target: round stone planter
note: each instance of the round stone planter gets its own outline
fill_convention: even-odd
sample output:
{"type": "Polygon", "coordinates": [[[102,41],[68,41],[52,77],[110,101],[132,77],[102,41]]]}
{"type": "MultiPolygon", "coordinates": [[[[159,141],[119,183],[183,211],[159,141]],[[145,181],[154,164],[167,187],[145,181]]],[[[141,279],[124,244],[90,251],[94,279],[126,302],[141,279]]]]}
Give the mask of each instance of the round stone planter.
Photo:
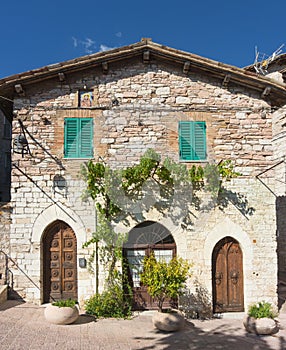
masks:
{"type": "Polygon", "coordinates": [[[170,332],[177,331],[183,328],[185,324],[185,320],[183,315],[177,310],[170,310],[172,311],[164,312],[156,312],[153,316],[152,320],[155,327],[160,330],[170,332]]]}
{"type": "Polygon", "coordinates": [[[44,315],[47,321],[53,324],[64,325],[70,324],[76,321],[79,316],[79,311],[78,306],[70,307],[60,307],[50,304],[45,308],[44,315]]]}
{"type": "Polygon", "coordinates": [[[251,333],[254,333],[260,335],[269,335],[277,333],[279,330],[278,322],[273,319],[269,318],[262,318],[258,319],[248,316],[246,316],[243,321],[244,326],[247,331],[251,333]]]}

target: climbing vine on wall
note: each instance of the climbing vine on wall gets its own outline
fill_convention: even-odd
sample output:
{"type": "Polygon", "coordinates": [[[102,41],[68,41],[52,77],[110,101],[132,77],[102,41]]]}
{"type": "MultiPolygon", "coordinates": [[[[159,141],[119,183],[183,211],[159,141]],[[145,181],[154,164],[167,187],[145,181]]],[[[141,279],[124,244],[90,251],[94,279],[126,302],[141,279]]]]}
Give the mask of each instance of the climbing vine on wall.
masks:
{"type": "Polygon", "coordinates": [[[191,188],[192,197],[188,197],[198,209],[200,203],[197,193],[203,189],[215,196],[222,190],[222,180],[228,180],[240,174],[234,171],[234,166],[230,160],[222,161],[218,164],[207,164],[203,167],[193,165],[189,170],[185,164],[176,162],[169,158],[162,159],[160,155],[150,148],[140,159],[139,163],[122,169],[112,169],[102,162],[95,162],[91,160],[82,167],[82,175],[86,182],[85,196],[90,196],[94,201],[99,214],[96,232],[91,239],[84,246],[97,242],[104,242],[101,254],[101,259],[109,263],[109,277],[113,273],[117,260],[121,258],[121,249],[124,239],[124,235],[120,235],[113,230],[112,222],[123,220],[129,215],[135,219],[138,215],[154,207],[159,210],[167,210],[175,199],[177,206],[181,198],[176,194],[181,191],[185,193],[191,188]]]}

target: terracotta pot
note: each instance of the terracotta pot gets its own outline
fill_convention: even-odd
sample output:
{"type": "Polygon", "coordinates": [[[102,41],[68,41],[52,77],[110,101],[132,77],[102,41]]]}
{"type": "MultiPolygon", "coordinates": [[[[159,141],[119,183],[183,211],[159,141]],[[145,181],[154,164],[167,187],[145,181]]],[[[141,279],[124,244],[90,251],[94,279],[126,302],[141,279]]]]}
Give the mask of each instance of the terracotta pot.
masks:
{"type": "Polygon", "coordinates": [[[79,316],[79,310],[77,305],[73,307],[60,307],[49,304],[46,308],[44,314],[45,317],[48,322],[55,324],[61,325],[65,325],[70,324],[76,321],[79,316]]]}
{"type": "Polygon", "coordinates": [[[243,321],[244,326],[245,328],[248,332],[257,334],[262,335],[269,335],[277,333],[279,330],[278,322],[273,319],[269,318],[262,318],[258,319],[248,316],[246,316],[243,321]]]}
{"type": "Polygon", "coordinates": [[[164,312],[156,312],[153,316],[153,325],[158,329],[164,331],[169,331],[169,332],[173,331],[177,331],[183,328],[185,324],[185,320],[183,315],[177,310],[170,310],[172,311],[164,312]]]}

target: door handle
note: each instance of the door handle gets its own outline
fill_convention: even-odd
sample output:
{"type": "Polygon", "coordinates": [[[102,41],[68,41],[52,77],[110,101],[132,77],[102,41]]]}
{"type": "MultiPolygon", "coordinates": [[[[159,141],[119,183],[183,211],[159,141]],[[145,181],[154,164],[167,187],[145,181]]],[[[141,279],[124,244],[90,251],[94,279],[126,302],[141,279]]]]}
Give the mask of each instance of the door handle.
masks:
{"type": "Polygon", "coordinates": [[[239,277],[239,272],[237,271],[231,271],[230,274],[230,278],[233,284],[237,284],[239,277]]]}

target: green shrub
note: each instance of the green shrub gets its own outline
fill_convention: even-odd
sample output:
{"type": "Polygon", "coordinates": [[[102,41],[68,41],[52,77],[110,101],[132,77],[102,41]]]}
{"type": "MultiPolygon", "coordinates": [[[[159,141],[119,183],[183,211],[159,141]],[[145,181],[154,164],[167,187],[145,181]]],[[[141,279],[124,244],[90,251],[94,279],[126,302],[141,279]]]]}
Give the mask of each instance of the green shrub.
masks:
{"type": "Polygon", "coordinates": [[[73,308],[77,303],[77,301],[76,300],[68,299],[66,300],[59,300],[52,303],[53,306],[64,307],[71,307],[73,308]]]}
{"type": "Polygon", "coordinates": [[[129,294],[125,294],[121,286],[113,285],[112,287],[100,294],[96,294],[86,301],[85,304],[86,313],[97,317],[110,318],[108,317],[121,318],[129,318],[131,315],[131,298],[129,294]]]}
{"type": "Polygon", "coordinates": [[[176,298],[180,295],[181,291],[184,286],[187,279],[191,274],[190,274],[189,270],[191,266],[187,261],[181,258],[174,257],[169,263],[159,260],[157,261],[153,253],[148,257],[146,256],[143,263],[144,265],[143,271],[140,276],[141,278],[141,282],[146,285],[149,293],[157,302],[159,311],[162,311],[163,303],[166,298],[176,298]]]}
{"type": "Polygon", "coordinates": [[[274,318],[278,315],[273,311],[273,309],[270,303],[263,301],[256,304],[254,304],[249,307],[248,314],[250,317],[259,318],[274,318]]]}

